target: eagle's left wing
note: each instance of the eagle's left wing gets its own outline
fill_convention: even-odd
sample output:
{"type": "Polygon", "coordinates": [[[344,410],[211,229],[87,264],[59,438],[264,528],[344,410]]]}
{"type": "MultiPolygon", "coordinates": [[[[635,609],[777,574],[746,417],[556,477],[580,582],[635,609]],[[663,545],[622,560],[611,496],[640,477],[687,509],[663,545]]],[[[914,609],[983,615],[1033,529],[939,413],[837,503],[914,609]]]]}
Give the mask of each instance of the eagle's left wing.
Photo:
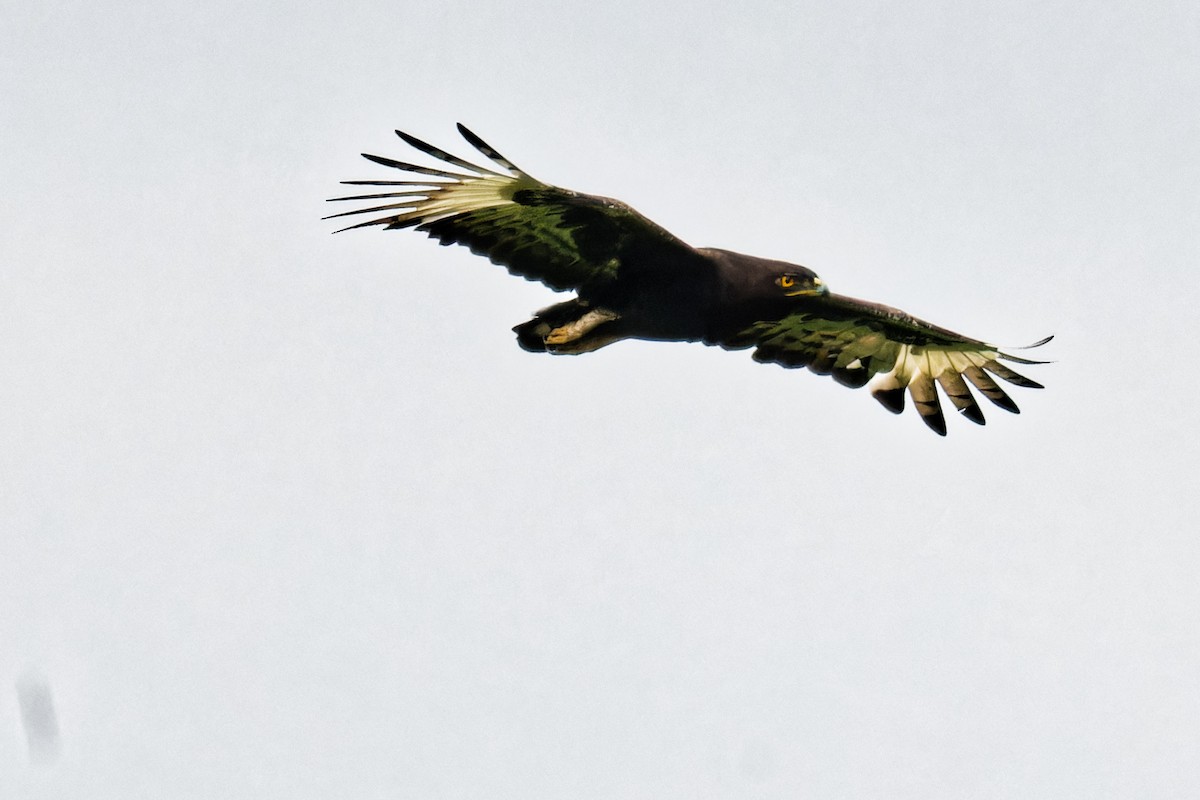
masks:
{"type": "MultiPolygon", "coordinates": [[[[981,426],[986,421],[968,386],[968,381],[996,405],[1015,414],[1019,408],[988,373],[1020,387],[1039,388],[1043,387],[1000,363],[1000,359],[1021,364],[1046,364],[1004,353],[995,346],[954,333],[887,306],[830,293],[806,299],[794,312],[780,319],[758,322],[716,344],[732,349],[755,347],[753,358],[759,362],[780,364],[786,367],[807,367],[816,374],[829,375],[844,385],[857,389],[873,379],[872,394],[885,408],[897,414],[904,410],[906,388],[925,423],[939,435],[946,435],[946,425],[935,385],[935,381],[963,416],[981,426]]],[[[1029,346],[1044,345],[1052,336],[1029,346]]]]}

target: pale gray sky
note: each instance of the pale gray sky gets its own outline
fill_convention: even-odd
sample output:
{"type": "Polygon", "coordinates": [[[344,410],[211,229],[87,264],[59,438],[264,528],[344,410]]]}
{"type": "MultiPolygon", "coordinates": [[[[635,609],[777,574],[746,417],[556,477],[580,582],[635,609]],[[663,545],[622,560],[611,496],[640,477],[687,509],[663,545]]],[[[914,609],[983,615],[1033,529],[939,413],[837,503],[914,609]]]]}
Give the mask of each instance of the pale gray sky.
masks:
{"type": "Polygon", "coordinates": [[[0,796],[20,798],[1064,798],[1182,797],[1200,793],[1199,379],[1186,360],[1200,294],[1200,12],[1194,2],[1100,3],[584,3],[65,3],[8,8],[0,34],[1,170],[0,369],[0,796]],[[342,179],[383,176],[359,151],[406,157],[394,126],[465,154],[452,127],[460,119],[538,178],[625,200],[690,242],[805,263],[841,292],[889,303],[969,335],[1015,346],[1056,333],[1042,354],[1058,363],[1026,370],[1046,391],[1014,391],[1022,416],[989,411],[986,429],[953,418],[946,440],[833,382],[696,345],[625,343],[575,360],[522,353],[508,329],[555,296],[475,257],[407,232],[330,234],[326,203],[342,179]],[[52,691],[59,758],[30,762],[16,686],[31,674],[52,691]]]}

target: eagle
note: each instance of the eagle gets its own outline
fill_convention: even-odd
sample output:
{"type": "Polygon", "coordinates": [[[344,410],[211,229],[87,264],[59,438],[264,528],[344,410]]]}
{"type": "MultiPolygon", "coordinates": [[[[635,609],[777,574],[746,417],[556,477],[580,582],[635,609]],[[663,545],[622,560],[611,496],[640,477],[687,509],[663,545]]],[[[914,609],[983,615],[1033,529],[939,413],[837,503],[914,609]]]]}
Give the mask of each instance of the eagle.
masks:
{"type": "MultiPolygon", "coordinates": [[[[460,135],[499,169],[475,164],[401,131],[395,132],[405,143],[442,163],[434,168],[364,153],[367,160],[405,173],[402,180],[350,180],[343,184],[386,188],[375,193],[336,197],[330,201],[386,201],[331,215],[327,219],[363,214],[383,214],[337,231],[373,226],[424,231],[443,245],[462,244],[518,276],[575,296],[535,312],[532,319],[514,327],[518,344],[527,351],[562,355],[587,353],[625,339],[697,342],[732,350],[753,348],[754,361],[804,368],[855,389],[870,383],[871,394],[891,413],[903,412],[906,392],[925,424],[942,437],[947,431],[937,386],[962,417],[982,426],[986,420],[970,386],[1003,410],[1018,414],[1020,410],[992,376],[1024,388],[1043,388],[1000,361],[1028,365],[1049,363],[1011,355],[990,344],[938,327],[892,307],[833,293],[817,274],[805,266],[713,248],[693,247],[619,200],[560,188],[532,177],[460,123],[460,135]]],[[[1053,338],[1048,337],[1027,347],[1038,347],[1053,338]]]]}

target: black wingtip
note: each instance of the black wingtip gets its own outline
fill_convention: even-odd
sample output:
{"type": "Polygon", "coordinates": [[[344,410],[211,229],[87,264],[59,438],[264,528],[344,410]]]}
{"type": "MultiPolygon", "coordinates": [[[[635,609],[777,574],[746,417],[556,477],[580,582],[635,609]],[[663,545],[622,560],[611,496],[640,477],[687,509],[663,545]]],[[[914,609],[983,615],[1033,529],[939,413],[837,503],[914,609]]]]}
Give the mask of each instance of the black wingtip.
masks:
{"type": "Polygon", "coordinates": [[[900,414],[904,410],[905,402],[905,390],[903,386],[890,389],[878,389],[872,392],[872,396],[884,406],[889,411],[895,414],[900,414]]]}
{"type": "Polygon", "coordinates": [[[835,381],[844,386],[851,388],[859,388],[865,385],[869,381],[871,374],[867,369],[863,368],[850,369],[834,367],[830,372],[835,381]]]}
{"type": "MultiPolygon", "coordinates": [[[[350,230],[379,225],[387,223],[388,219],[378,219],[363,222],[352,225],[333,231],[333,233],[339,233],[350,230]]],[[[326,217],[322,219],[329,219],[332,217],[326,217]]]]}
{"type": "Polygon", "coordinates": [[[1025,388],[1041,389],[1045,387],[1041,384],[1032,380],[993,359],[982,364],[983,369],[1014,385],[1025,388]]]}
{"type": "Polygon", "coordinates": [[[969,420],[974,423],[980,425],[986,425],[986,420],[981,409],[977,404],[973,403],[971,405],[960,408],[959,412],[962,417],[969,420]]]}
{"type": "Polygon", "coordinates": [[[914,401],[920,415],[925,424],[936,433],[941,436],[947,436],[947,428],[945,418],[936,397],[933,401],[914,401]]]}
{"type": "Polygon", "coordinates": [[[1021,414],[1020,410],[1016,403],[1006,394],[999,390],[996,394],[987,394],[988,398],[998,407],[1013,414],[1021,414]]]}
{"type": "Polygon", "coordinates": [[[360,153],[361,157],[374,163],[392,168],[403,169],[405,165],[401,162],[389,158],[368,153],[360,153]]]}
{"type": "Polygon", "coordinates": [[[460,134],[470,145],[496,163],[513,173],[519,175],[527,175],[527,174],[463,124],[460,122],[455,124],[460,134]]]}
{"type": "Polygon", "coordinates": [[[379,165],[405,170],[409,167],[405,162],[401,162],[397,160],[382,156],[366,153],[360,153],[361,157],[379,165]]]}
{"type": "Polygon", "coordinates": [[[480,145],[487,146],[480,137],[461,122],[456,122],[456,128],[461,136],[473,146],[480,150],[480,145]]]}
{"type": "Polygon", "coordinates": [[[421,150],[432,147],[416,137],[397,129],[394,129],[394,133],[400,138],[408,144],[418,149],[423,149],[421,150]]]}
{"type": "MultiPolygon", "coordinates": [[[[396,135],[412,147],[434,158],[479,175],[499,177],[508,177],[491,169],[472,163],[400,130],[395,130],[396,135]]],[[[482,152],[490,156],[490,149],[482,152]]]]}
{"type": "MultiPolygon", "coordinates": [[[[1015,356],[1010,353],[1000,353],[999,358],[1016,363],[1028,365],[1042,365],[1054,363],[1053,361],[1039,360],[1030,359],[1020,356],[1015,356]]],[[[1005,349],[1023,350],[1027,350],[1041,347],[1054,339],[1055,335],[1050,335],[1038,341],[1028,345],[1009,348],[1005,349]]]]}

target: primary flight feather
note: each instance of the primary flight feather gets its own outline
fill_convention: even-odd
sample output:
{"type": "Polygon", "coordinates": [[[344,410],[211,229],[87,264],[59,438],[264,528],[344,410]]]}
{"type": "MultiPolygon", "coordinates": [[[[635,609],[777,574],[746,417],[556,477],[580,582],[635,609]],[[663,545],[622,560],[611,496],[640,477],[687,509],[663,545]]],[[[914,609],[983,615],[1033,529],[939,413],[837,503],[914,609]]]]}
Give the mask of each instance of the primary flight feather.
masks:
{"type": "Polygon", "coordinates": [[[385,187],[389,190],[332,199],[336,201],[383,201],[332,216],[382,214],[341,230],[372,226],[394,229],[415,227],[445,244],[463,244],[515,274],[576,296],[537,312],[532,319],[513,328],[525,350],[558,354],[583,354],[625,338],[701,342],[730,349],[754,348],[754,360],[806,368],[855,388],[870,382],[872,393],[890,412],[901,413],[907,392],[925,423],[941,436],[947,432],[937,386],[962,416],[980,425],[986,422],[970,386],[1001,408],[1018,414],[1018,407],[991,376],[1021,387],[1042,387],[999,362],[1041,364],[928,323],[893,308],[832,293],[814,272],[803,266],[716,249],[692,247],[620,201],[555,187],[531,177],[460,123],[462,137],[504,171],[477,165],[397,130],[404,142],[448,166],[428,167],[363,153],[370,161],[409,174],[406,180],[345,181],[351,185],[385,187]]]}

